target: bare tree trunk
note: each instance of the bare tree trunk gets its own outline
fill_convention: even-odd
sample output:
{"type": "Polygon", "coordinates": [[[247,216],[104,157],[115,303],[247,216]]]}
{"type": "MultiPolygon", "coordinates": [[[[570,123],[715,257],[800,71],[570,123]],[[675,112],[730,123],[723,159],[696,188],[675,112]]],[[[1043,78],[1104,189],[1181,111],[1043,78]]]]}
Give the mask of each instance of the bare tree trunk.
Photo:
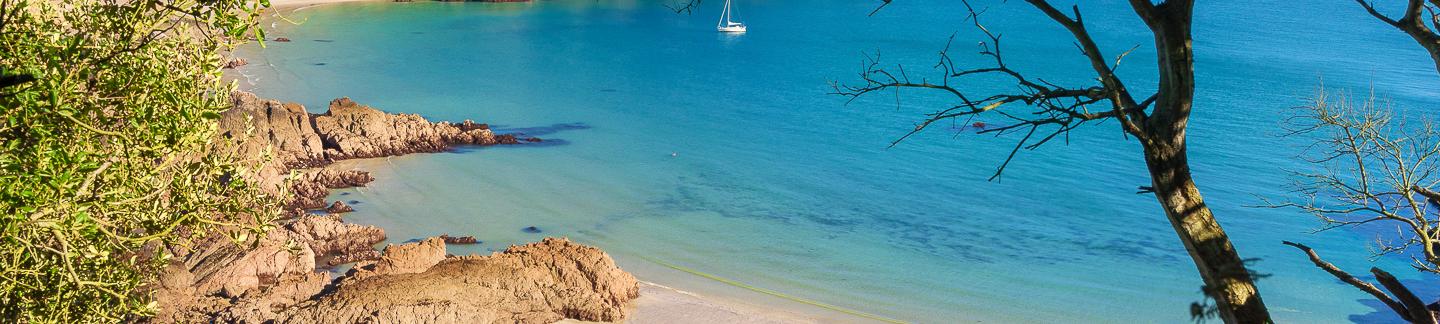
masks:
{"type": "Polygon", "coordinates": [[[1191,43],[1191,23],[1193,1],[1167,1],[1152,7],[1146,0],[1131,0],[1138,14],[1152,30],[1157,48],[1160,81],[1153,114],[1143,121],[1144,135],[1141,139],[1155,194],[1181,241],[1191,256],[1211,296],[1215,298],[1221,318],[1227,323],[1271,323],[1269,314],[1240,256],[1202,198],[1191,176],[1187,158],[1186,131],[1194,93],[1194,58],[1191,43]]]}
{"type": "MultiPolygon", "coordinates": [[[[1241,258],[1203,200],[1191,177],[1186,155],[1185,133],[1194,98],[1194,56],[1190,40],[1194,0],[1130,0],[1130,5],[1154,34],[1159,72],[1159,89],[1149,98],[1137,100],[1114,71],[1120,56],[1113,60],[1103,54],[1088,32],[1078,5],[1071,5],[1069,15],[1044,0],[1024,0],[1070,31],[1095,73],[1100,87],[1066,88],[1038,79],[1034,82],[1006,66],[1000,53],[1000,38],[978,23],[979,13],[964,0],[970,19],[991,41],[982,43],[982,55],[995,60],[995,67],[957,70],[947,54],[949,46],[941,54],[940,68],[947,72],[944,83],[912,82],[903,70],[892,73],[878,67],[878,61],[870,60],[861,75],[866,82],[864,86],[836,86],[836,93],[854,98],[865,94],[888,89],[913,88],[940,90],[957,96],[963,103],[932,113],[899,141],[937,121],[973,116],[998,109],[1008,103],[1019,103],[1040,109],[1032,115],[1046,117],[1029,119],[1005,115],[1021,122],[985,131],[998,134],[1018,130],[1025,134],[1006,159],[1007,163],[1021,148],[1032,149],[1088,120],[1118,119],[1123,130],[1141,141],[1155,193],[1176,233],[1195,263],[1205,284],[1205,292],[1217,300],[1219,317],[1228,323],[1270,323],[1271,319],[1241,258]],[[1015,79],[1022,92],[969,97],[950,85],[949,79],[968,75],[998,75],[1015,79]],[[1041,126],[1054,127],[1054,132],[1035,143],[1028,142],[1041,126]],[[1109,101],[1111,110],[1102,112],[1090,111],[1088,105],[1109,101]]],[[[1002,163],[994,178],[1006,167],[1002,163]]]]}
{"type": "Polygon", "coordinates": [[[1192,181],[1186,156],[1182,133],[1178,143],[1158,143],[1145,145],[1145,153],[1155,193],[1169,220],[1198,269],[1211,295],[1217,302],[1222,319],[1227,323],[1271,323],[1268,312],[1241,258],[1203,200],[1198,189],[1192,181]]]}

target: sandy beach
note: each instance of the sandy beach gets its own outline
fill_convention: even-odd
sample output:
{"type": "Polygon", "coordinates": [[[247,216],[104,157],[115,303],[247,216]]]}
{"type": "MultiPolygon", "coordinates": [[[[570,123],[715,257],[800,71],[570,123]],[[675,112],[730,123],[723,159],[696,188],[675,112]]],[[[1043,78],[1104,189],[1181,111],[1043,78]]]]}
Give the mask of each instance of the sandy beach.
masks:
{"type": "MultiPolygon", "coordinates": [[[[737,303],[727,303],[693,293],[649,282],[640,282],[641,293],[639,298],[633,301],[631,315],[623,322],[628,323],[671,323],[675,324],[692,323],[745,323],[768,324],[795,323],[820,323],[820,320],[811,318],[777,309],[765,309],[737,303]]],[[[582,321],[566,320],[560,323],[588,323],[582,321]]]]}

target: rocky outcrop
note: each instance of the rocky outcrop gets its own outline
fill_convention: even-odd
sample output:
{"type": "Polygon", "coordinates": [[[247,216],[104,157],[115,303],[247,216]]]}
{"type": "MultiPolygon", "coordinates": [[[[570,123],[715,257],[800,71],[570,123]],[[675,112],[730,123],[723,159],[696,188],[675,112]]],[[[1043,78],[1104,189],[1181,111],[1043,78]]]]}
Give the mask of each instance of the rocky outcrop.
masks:
{"type": "MultiPolygon", "coordinates": [[[[316,323],[353,322],[363,320],[390,322],[551,322],[564,318],[587,320],[616,320],[626,316],[622,305],[639,293],[634,278],[618,269],[605,252],[561,239],[512,248],[488,257],[446,257],[445,241],[475,242],[474,238],[432,238],[415,243],[387,246],[383,254],[372,247],[386,238],[380,227],[344,223],[339,215],[310,215],[303,211],[323,208],[330,189],[363,186],[375,179],[364,171],[325,168],[336,160],[449,150],[454,145],[519,144],[514,135],[497,135],[485,124],[466,121],[457,124],[429,122],[415,114],[388,114],[344,98],[333,101],[325,114],[310,114],[300,105],[263,99],[240,91],[233,95],[235,107],[221,115],[218,154],[233,154],[258,167],[258,172],[247,175],[276,193],[290,195],[285,218],[273,224],[250,224],[271,228],[265,235],[236,244],[221,234],[210,235],[186,247],[174,246],[169,250],[175,257],[152,290],[161,308],[151,322],[316,323]],[[359,262],[349,274],[335,280],[318,267],[359,262]],[[309,168],[290,177],[292,170],[309,168]]],[[[337,200],[332,213],[350,208],[337,200]]]]}
{"type": "Polygon", "coordinates": [[[477,244],[480,242],[473,236],[450,236],[447,234],[443,234],[439,237],[447,244],[477,244]]]}
{"type": "Polygon", "coordinates": [[[356,170],[338,170],[331,168],[320,168],[298,174],[290,183],[290,188],[293,195],[287,207],[294,209],[309,210],[327,208],[324,198],[329,195],[329,189],[360,187],[375,180],[368,172],[356,170]]]}
{"type": "Polygon", "coordinates": [[[243,58],[233,58],[225,63],[221,68],[228,69],[234,69],[248,64],[248,61],[243,58]]]}
{"type": "Polygon", "coordinates": [[[415,273],[423,272],[446,258],[446,246],[442,239],[435,237],[418,242],[395,245],[388,245],[379,260],[371,264],[357,266],[346,276],[346,280],[356,280],[373,276],[415,273]]]}
{"type": "Polygon", "coordinates": [[[373,246],[387,238],[380,228],[373,226],[344,223],[338,215],[307,215],[285,226],[289,231],[297,233],[296,237],[302,242],[306,244],[317,258],[325,258],[333,256],[373,250],[373,246]]]}
{"type": "Polygon", "coordinates": [[[352,212],[354,211],[354,209],[341,201],[335,201],[325,209],[326,212],[332,214],[338,214],[352,212]]]}
{"type": "Polygon", "coordinates": [[[315,254],[307,245],[291,243],[303,239],[298,233],[277,228],[253,243],[235,244],[221,237],[202,241],[194,248],[167,267],[160,276],[160,284],[155,294],[160,310],[151,321],[159,323],[180,322],[206,322],[231,314],[247,314],[262,310],[249,308],[254,305],[265,305],[264,310],[270,310],[270,305],[289,306],[284,301],[297,302],[318,294],[330,280],[328,273],[315,272],[315,254]]]}
{"type": "Polygon", "coordinates": [[[617,321],[628,315],[624,305],[639,294],[638,283],[634,277],[618,268],[607,254],[595,248],[573,243],[564,239],[548,238],[541,242],[518,246],[487,256],[448,257],[431,264],[436,257],[444,255],[444,245],[436,239],[396,246],[385,253],[405,253],[404,261],[387,273],[376,272],[353,280],[344,280],[330,291],[280,312],[275,320],[288,323],[361,322],[506,323],[549,323],[568,318],[589,321],[617,321]]]}
{"type": "Polygon", "coordinates": [[[235,92],[232,96],[233,108],[223,113],[220,123],[221,136],[237,143],[240,156],[262,156],[267,152],[272,153],[277,161],[287,169],[320,167],[335,161],[347,159],[392,156],[413,153],[446,151],[457,145],[478,145],[519,144],[514,135],[497,135],[486,125],[467,120],[457,124],[446,122],[433,123],[415,114],[392,114],[359,104],[348,98],[334,99],[324,114],[309,114],[303,105],[261,99],[249,92],[235,92]]]}
{"type": "Polygon", "coordinates": [[[301,180],[321,185],[327,188],[333,189],[355,187],[360,187],[374,181],[374,177],[367,172],[356,170],[339,170],[331,168],[325,168],[303,173],[301,180]]]}
{"type": "Polygon", "coordinates": [[[361,105],[347,98],[332,100],[327,113],[315,117],[315,127],[325,145],[325,156],[333,160],[390,156],[414,153],[447,151],[453,145],[478,145],[517,144],[512,135],[504,142],[487,127],[465,127],[475,123],[468,120],[459,125],[446,122],[432,123],[415,114],[389,114],[370,107],[361,105]]]}
{"type": "MultiPolygon", "coordinates": [[[[342,98],[333,100],[324,114],[309,114],[303,105],[262,99],[248,92],[235,92],[232,96],[233,108],[223,112],[219,125],[223,145],[221,151],[243,158],[258,167],[257,180],[266,188],[277,189],[283,184],[288,170],[324,167],[338,160],[392,156],[413,153],[447,151],[458,145],[522,144],[513,134],[495,134],[488,125],[467,120],[457,124],[446,122],[433,123],[415,114],[391,114],[342,98]]],[[[296,197],[286,206],[290,209],[314,210],[327,207],[323,199],[330,189],[360,186],[374,180],[368,173],[349,170],[333,170],[321,168],[317,171],[307,172],[289,184],[296,197]]]]}

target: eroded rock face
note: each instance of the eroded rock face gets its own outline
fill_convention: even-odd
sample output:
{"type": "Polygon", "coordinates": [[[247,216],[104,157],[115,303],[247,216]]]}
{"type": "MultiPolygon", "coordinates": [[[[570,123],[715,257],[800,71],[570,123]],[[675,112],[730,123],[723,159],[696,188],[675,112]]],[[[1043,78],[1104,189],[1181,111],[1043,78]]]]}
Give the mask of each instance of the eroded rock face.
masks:
{"type": "Polygon", "coordinates": [[[248,92],[234,92],[232,96],[233,108],[223,113],[219,125],[219,136],[224,139],[221,151],[245,159],[258,167],[256,178],[262,186],[275,192],[284,184],[288,170],[313,168],[288,184],[295,195],[286,208],[306,210],[322,209],[328,206],[323,200],[329,189],[361,186],[374,180],[367,172],[350,170],[332,170],[323,167],[339,160],[393,156],[414,153],[448,151],[455,145],[478,145],[521,144],[513,134],[496,135],[486,124],[466,120],[458,124],[446,122],[433,123],[415,114],[390,114],[345,98],[333,100],[325,114],[309,114],[302,105],[262,99],[248,92]]]}
{"type": "Polygon", "coordinates": [[[450,149],[451,145],[480,145],[515,144],[515,142],[502,143],[488,127],[465,127],[465,125],[475,125],[471,120],[456,126],[447,122],[432,123],[415,114],[389,114],[367,106],[361,105],[347,98],[341,98],[332,101],[326,114],[315,116],[315,127],[324,142],[326,156],[334,160],[390,156],[413,153],[446,151],[450,149]]]}
{"type": "Polygon", "coordinates": [[[387,245],[380,259],[372,264],[358,266],[348,273],[346,279],[352,280],[380,275],[405,274],[423,272],[446,258],[446,246],[441,238],[433,237],[422,241],[397,245],[387,245]]]}
{"type": "Polygon", "coordinates": [[[477,145],[520,144],[512,134],[497,135],[486,125],[467,120],[457,124],[446,122],[433,123],[415,114],[390,114],[345,98],[333,100],[324,114],[309,114],[303,105],[262,99],[249,92],[236,92],[232,94],[233,107],[223,113],[219,122],[220,136],[234,146],[223,150],[258,163],[266,163],[263,172],[258,177],[271,187],[279,183],[286,170],[321,167],[338,160],[392,156],[413,153],[446,151],[457,145],[477,145]],[[271,161],[260,161],[268,151],[271,161]]]}
{"type": "Polygon", "coordinates": [[[451,236],[447,234],[443,234],[439,237],[447,244],[478,244],[480,241],[473,236],[451,236]]]}
{"type": "MultiPolygon", "coordinates": [[[[330,292],[285,310],[276,317],[279,322],[296,323],[340,322],[426,323],[548,323],[567,318],[590,321],[618,321],[626,316],[625,304],[638,296],[639,290],[636,279],[618,268],[607,254],[595,248],[573,243],[564,239],[547,238],[542,242],[516,246],[489,256],[449,257],[418,272],[409,267],[396,267],[400,272],[376,273],[354,280],[344,280],[330,292]]],[[[419,261],[408,266],[422,265],[444,252],[444,245],[437,238],[422,242],[396,246],[394,251],[411,254],[405,259],[419,261]]]]}
{"type": "Polygon", "coordinates": [[[201,242],[195,249],[167,267],[160,276],[160,285],[154,294],[161,310],[149,321],[159,323],[184,322],[208,322],[228,313],[237,313],[231,308],[238,307],[247,308],[239,313],[250,313],[259,309],[248,309],[246,305],[287,306],[319,293],[326,283],[330,282],[329,274],[315,272],[315,255],[307,245],[290,243],[302,238],[296,233],[283,229],[277,229],[252,244],[234,244],[219,235],[201,242]],[[247,304],[248,300],[257,304],[247,304]]]}
{"type": "Polygon", "coordinates": [[[327,213],[334,214],[338,214],[352,212],[354,211],[354,209],[341,201],[335,201],[325,209],[327,213]]]}
{"type": "Polygon", "coordinates": [[[372,248],[386,236],[378,227],[344,223],[338,215],[308,215],[303,210],[324,208],[329,189],[362,186],[374,180],[367,172],[326,168],[333,160],[441,151],[463,144],[485,145],[518,143],[513,135],[495,135],[487,125],[466,121],[459,124],[431,123],[415,115],[389,114],[339,98],[325,115],[308,114],[302,106],[263,99],[240,91],[233,95],[235,107],[221,115],[219,136],[224,140],[215,153],[247,157],[261,170],[249,175],[276,194],[287,183],[291,199],[283,218],[265,235],[236,245],[218,233],[199,240],[191,249],[171,248],[176,257],[152,288],[161,309],[149,322],[324,323],[367,321],[398,322],[551,322],[564,318],[611,321],[625,317],[623,304],[639,294],[635,279],[617,268],[608,255],[597,249],[558,239],[517,247],[486,257],[447,257],[443,238],[387,247],[383,255],[372,248]],[[325,265],[361,261],[356,270],[336,280],[316,267],[322,259],[325,265]],[[312,168],[288,180],[291,169],[312,168]]]}
{"type": "Polygon", "coordinates": [[[296,236],[305,243],[317,257],[322,257],[373,250],[373,246],[386,238],[383,230],[374,226],[344,223],[338,215],[307,215],[286,226],[287,229],[300,235],[296,236]]]}
{"type": "Polygon", "coordinates": [[[331,168],[320,168],[301,173],[291,180],[290,188],[293,195],[287,207],[294,209],[313,210],[327,207],[324,199],[329,193],[329,189],[337,189],[363,186],[375,180],[368,172],[356,170],[339,170],[331,168]]]}
{"type": "Polygon", "coordinates": [[[267,147],[274,147],[270,151],[282,163],[288,167],[293,168],[316,166],[324,159],[321,139],[313,128],[310,114],[299,104],[260,99],[253,94],[245,92],[237,92],[232,95],[233,107],[222,114],[219,126],[223,137],[243,140],[242,146],[247,156],[258,156],[267,147]],[[246,137],[247,130],[253,135],[246,137]]]}

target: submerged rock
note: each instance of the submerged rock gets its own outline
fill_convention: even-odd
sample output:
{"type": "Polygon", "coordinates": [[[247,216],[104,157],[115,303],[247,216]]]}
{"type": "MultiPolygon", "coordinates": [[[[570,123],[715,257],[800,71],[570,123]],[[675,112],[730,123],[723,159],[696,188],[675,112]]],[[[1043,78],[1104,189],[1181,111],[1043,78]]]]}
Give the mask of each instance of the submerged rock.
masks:
{"type": "Polygon", "coordinates": [[[543,231],[542,230],[535,226],[530,226],[522,229],[523,232],[528,233],[540,233],[543,231]]]}
{"type": "Polygon", "coordinates": [[[326,212],[332,214],[336,214],[352,212],[354,211],[354,209],[341,201],[335,201],[326,208],[326,212]]]}
{"type": "Polygon", "coordinates": [[[478,244],[479,242],[475,237],[471,236],[449,236],[448,234],[444,234],[439,237],[444,240],[445,243],[450,244],[478,244]]]}

